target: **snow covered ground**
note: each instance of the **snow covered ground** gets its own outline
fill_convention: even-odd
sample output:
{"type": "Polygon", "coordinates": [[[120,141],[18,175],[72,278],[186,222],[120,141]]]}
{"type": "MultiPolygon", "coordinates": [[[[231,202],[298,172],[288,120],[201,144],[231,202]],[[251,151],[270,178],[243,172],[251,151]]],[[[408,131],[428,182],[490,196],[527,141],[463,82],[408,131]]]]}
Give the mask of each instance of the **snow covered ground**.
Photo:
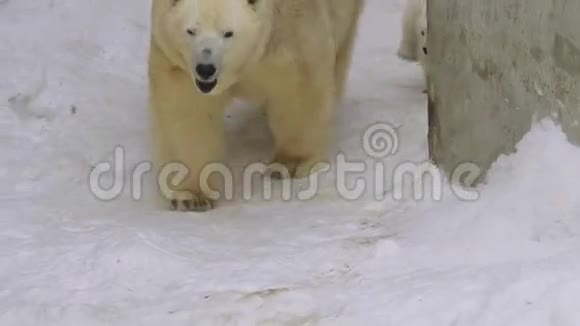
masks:
{"type": "MultiPolygon", "coordinates": [[[[373,169],[357,175],[369,184],[365,195],[355,200],[345,200],[336,194],[332,174],[325,175],[317,197],[309,201],[258,200],[230,202],[205,215],[159,211],[146,199],[132,200],[129,187],[114,201],[97,200],[87,185],[91,168],[111,160],[116,146],[125,149],[127,172],[148,157],[145,65],[148,36],[149,1],[135,0],[0,0],[0,320],[2,326],[65,325],[306,325],[507,326],[580,326],[580,202],[578,198],[580,151],[567,143],[559,129],[547,120],[540,123],[520,142],[517,154],[500,158],[491,171],[489,183],[479,189],[478,201],[459,200],[446,186],[443,200],[396,200],[392,194],[399,184],[391,176],[401,162],[426,162],[426,105],[420,68],[396,58],[402,0],[370,0],[364,18],[347,96],[337,115],[337,152],[348,158],[386,167],[385,199],[373,200],[373,169]],[[364,130],[380,121],[395,127],[399,147],[393,154],[376,160],[363,151],[364,130]]],[[[231,161],[239,168],[255,159],[267,159],[271,143],[262,115],[241,103],[228,116],[231,161]]]]}

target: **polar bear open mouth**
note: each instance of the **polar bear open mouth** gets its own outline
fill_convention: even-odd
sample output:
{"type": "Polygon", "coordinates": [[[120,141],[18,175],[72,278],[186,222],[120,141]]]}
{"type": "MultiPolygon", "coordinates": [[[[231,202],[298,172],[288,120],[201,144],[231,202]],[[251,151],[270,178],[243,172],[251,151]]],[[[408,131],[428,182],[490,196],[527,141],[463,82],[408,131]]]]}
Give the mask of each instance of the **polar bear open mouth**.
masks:
{"type": "Polygon", "coordinates": [[[205,94],[209,93],[210,92],[217,86],[218,80],[216,79],[209,81],[202,81],[198,79],[196,79],[196,85],[201,92],[205,94]]]}

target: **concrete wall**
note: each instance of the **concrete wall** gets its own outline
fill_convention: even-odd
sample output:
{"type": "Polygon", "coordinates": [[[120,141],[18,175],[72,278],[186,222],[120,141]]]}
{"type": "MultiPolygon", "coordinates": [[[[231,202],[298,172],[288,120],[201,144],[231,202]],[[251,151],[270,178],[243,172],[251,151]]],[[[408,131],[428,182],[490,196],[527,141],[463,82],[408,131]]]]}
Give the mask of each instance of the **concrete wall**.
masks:
{"type": "Polygon", "coordinates": [[[458,165],[467,161],[474,162],[485,170],[502,153],[511,153],[516,144],[530,128],[534,114],[538,113],[540,117],[551,114],[560,121],[571,142],[580,144],[580,0],[428,0],[428,39],[429,55],[433,73],[429,95],[429,140],[431,155],[435,162],[450,172],[458,165]]]}

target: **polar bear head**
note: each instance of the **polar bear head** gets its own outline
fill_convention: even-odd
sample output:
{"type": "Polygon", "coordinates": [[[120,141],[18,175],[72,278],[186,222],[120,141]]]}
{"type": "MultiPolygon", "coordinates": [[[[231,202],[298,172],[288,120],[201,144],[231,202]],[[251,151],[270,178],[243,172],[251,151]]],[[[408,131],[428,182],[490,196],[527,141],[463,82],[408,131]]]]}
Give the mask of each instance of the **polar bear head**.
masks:
{"type": "Polygon", "coordinates": [[[226,90],[236,82],[245,69],[259,61],[265,50],[271,30],[271,20],[273,9],[272,0],[153,0],[153,35],[161,48],[173,63],[179,66],[190,74],[196,86],[201,93],[210,95],[219,94],[226,90]]]}

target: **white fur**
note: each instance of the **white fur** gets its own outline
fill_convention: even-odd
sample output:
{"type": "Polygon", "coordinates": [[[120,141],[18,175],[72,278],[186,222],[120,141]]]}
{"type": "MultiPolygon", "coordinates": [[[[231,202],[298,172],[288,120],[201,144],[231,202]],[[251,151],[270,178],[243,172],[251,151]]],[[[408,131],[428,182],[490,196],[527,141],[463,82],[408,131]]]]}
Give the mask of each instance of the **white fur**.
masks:
{"type": "MultiPolygon", "coordinates": [[[[245,0],[153,0],[152,29],[149,64],[150,102],[155,165],[158,170],[167,163],[182,162],[190,172],[186,179],[163,195],[177,208],[189,210],[207,210],[213,206],[213,201],[200,184],[200,171],[210,162],[222,162],[225,149],[223,112],[233,98],[238,97],[264,106],[276,142],[272,162],[281,164],[287,168],[291,177],[304,177],[311,173],[311,167],[324,160],[331,131],[331,118],[334,107],[343,94],[352,54],[360,14],[365,0],[257,0],[253,7],[245,0]],[[198,86],[195,65],[209,61],[217,67],[217,86],[204,94],[198,86]],[[225,31],[234,31],[234,37],[224,39],[225,31]],[[203,52],[211,49],[212,56],[203,52]]],[[[210,180],[210,186],[215,187],[215,180],[210,180]]]]}
{"type": "Polygon", "coordinates": [[[426,0],[420,0],[421,8],[420,14],[417,18],[416,23],[416,33],[418,42],[418,46],[417,53],[418,60],[422,67],[424,72],[426,82],[428,82],[429,69],[428,60],[427,37],[428,32],[426,0]]]}
{"type": "Polygon", "coordinates": [[[427,0],[407,0],[405,4],[402,20],[402,36],[397,54],[401,59],[409,61],[415,61],[420,63],[423,69],[426,83],[428,83],[429,68],[428,63],[427,36],[428,32],[427,27],[427,0]]]}

